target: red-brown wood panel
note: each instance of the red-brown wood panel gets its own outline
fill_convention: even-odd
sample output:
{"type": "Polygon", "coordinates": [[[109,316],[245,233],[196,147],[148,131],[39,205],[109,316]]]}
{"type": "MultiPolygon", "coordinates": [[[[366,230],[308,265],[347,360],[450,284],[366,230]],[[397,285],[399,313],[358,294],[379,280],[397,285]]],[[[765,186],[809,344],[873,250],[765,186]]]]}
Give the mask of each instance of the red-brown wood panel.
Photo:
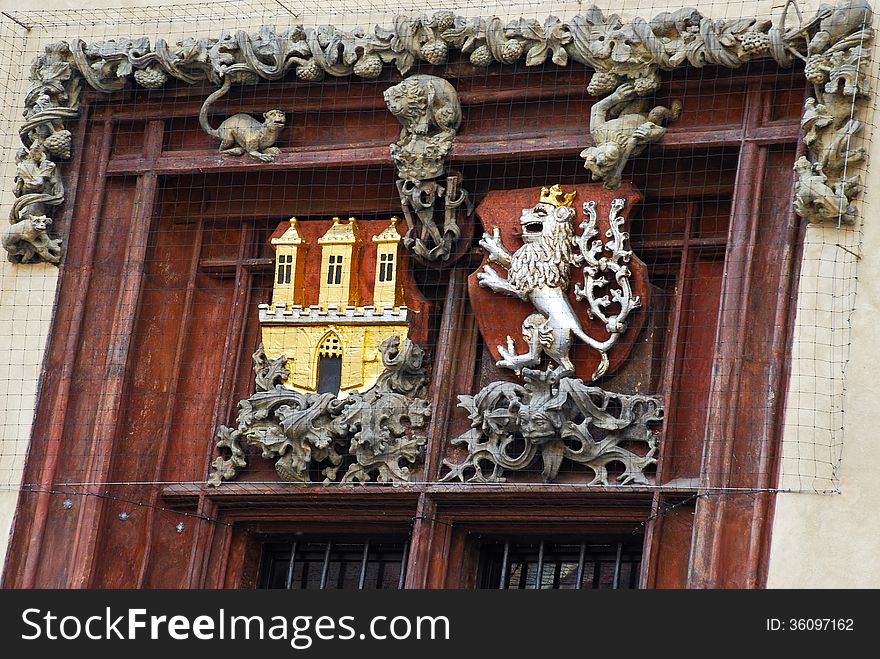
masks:
{"type": "Polygon", "coordinates": [[[670,397],[670,402],[661,451],[663,458],[663,482],[679,479],[697,479],[700,475],[706,421],[709,411],[707,404],[712,372],[721,286],[724,264],[720,258],[704,257],[696,254],[686,271],[685,280],[679,284],[683,289],[683,308],[680,322],[676,377],[670,397]]]}

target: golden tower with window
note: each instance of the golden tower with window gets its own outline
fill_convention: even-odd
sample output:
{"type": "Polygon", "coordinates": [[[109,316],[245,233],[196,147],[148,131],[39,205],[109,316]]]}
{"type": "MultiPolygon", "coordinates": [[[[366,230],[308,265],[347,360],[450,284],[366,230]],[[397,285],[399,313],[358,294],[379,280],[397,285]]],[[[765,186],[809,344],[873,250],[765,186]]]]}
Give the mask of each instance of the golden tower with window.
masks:
{"type": "Polygon", "coordinates": [[[289,228],[279,237],[270,239],[271,244],[275,247],[276,253],[275,273],[272,306],[284,305],[289,306],[301,302],[306,245],[301,235],[297,219],[292,216],[289,228]]]}
{"type": "Polygon", "coordinates": [[[332,224],[316,241],[320,248],[320,266],[316,254],[306,267],[307,242],[300,225],[294,218],[286,230],[270,241],[277,253],[271,305],[261,304],[259,314],[264,349],[269,360],[284,356],[289,375],[283,386],[303,392],[329,392],[344,396],[351,391],[365,391],[375,384],[383,370],[379,345],[389,337],[396,336],[402,341],[408,334],[410,309],[396,303],[404,298],[399,275],[399,244],[402,239],[396,227],[398,220],[395,216],[386,227],[364,243],[357,220],[334,217],[332,224]],[[359,304],[358,283],[361,276],[374,282],[372,304],[359,304]],[[304,283],[307,276],[313,282],[318,274],[317,305],[306,306],[304,283]],[[375,259],[368,258],[370,249],[375,249],[375,259]],[[309,268],[319,268],[319,272],[308,275],[309,268]]]}
{"type": "Polygon", "coordinates": [[[318,240],[322,255],[321,269],[322,275],[320,286],[319,305],[323,307],[334,305],[341,307],[357,303],[357,270],[355,266],[359,255],[361,243],[356,218],[350,217],[346,223],[338,217],[333,217],[333,226],[318,240]]]}

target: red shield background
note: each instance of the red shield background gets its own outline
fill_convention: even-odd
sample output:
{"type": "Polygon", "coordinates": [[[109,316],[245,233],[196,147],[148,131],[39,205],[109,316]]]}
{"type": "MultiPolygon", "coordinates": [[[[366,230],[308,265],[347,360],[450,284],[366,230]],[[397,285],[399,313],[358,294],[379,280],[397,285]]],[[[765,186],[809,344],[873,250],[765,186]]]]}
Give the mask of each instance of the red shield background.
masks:
{"type": "MultiPolygon", "coordinates": [[[[477,270],[469,276],[469,295],[480,330],[494,359],[499,361],[498,345],[505,345],[507,335],[514,339],[518,354],[527,350],[522,337],[522,324],[526,317],[535,312],[534,307],[527,302],[495,293],[478,285],[477,270]]],[[[503,244],[512,253],[522,246],[520,218],[523,209],[534,206],[539,200],[541,187],[490,192],[476,210],[484,231],[490,233],[495,226],[499,228],[503,244]]],[[[594,239],[608,240],[604,233],[609,229],[609,215],[612,199],[623,197],[628,201],[619,215],[627,219],[634,205],[641,201],[641,195],[628,183],[624,182],[618,190],[610,191],[598,184],[583,184],[563,187],[564,193],[577,192],[573,206],[577,212],[574,227],[576,234],[581,234],[580,224],[585,218],[583,203],[594,199],[597,203],[597,227],[600,233],[594,239]]],[[[625,362],[644,325],[650,303],[649,280],[646,265],[634,254],[628,265],[631,271],[630,282],[634,295],[639,295],[641,307],[630,312],[627,321],[628,328],[609,352],[610,365],[606,375],[611,374],[625,362]]],[[[588,318],[588,303],[575,300],[574,283],[583,282],[582,268],[573,268],[571,272],[570,300],[586,333],[600,341],[607,339],[609,335],[600,321],[588,318]]],[[[588,381],[600,362],[599,353],[577,339],[571,354],[579,378],[588,381]]],[[[504,278],[507,273],[499,265],[491,265],[504,278]]],[[[605,312],[610,315],[620,308],[613,303],[605,312]]],[[[612,279],[612,285],[596,292],[603,295],[609,287],[617,287],[612,279]]],[[[628,232],[629,224],[628,218],[621,229],[628,232]]],[[[489,262],[485,256],[480,269],[489,262]]]]}

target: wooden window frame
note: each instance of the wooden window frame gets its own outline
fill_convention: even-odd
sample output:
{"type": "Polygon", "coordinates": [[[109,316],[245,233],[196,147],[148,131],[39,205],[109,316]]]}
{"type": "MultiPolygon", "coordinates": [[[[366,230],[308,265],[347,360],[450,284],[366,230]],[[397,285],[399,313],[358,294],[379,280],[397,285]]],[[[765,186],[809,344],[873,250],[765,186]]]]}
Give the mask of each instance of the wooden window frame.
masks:
{"type": "MultiPolygon", "coordinates": [[[[422,481],[402,495],[374,485],[350,494],[240,482],[214,489],[195,482],[142,487],[148,523],[122,532],[108,524],[122,504],[99,496],[101,485],[84,485],[73,525],[51,506],[50,492],[23,492],[5,574],[4,586],[125,586],[252,587],[254,532],[279,532],[293,524],[321,530],[330,522],[364,525],[365,532],[388,522],[387,504],[392,502],[394,524],[413,528],[406,587],[469,587],[468,575],[453,568],[464,556],[468,529],[557,528],[587,532],[645,524],[641,586],[754,587],[765,583],[779,446],[784,395],[767,405],[766,391],[785,389],[801,231],[788,196],[772,193],[792,186],[790,169],[779,164],[798,152],[799,112],[779,119],[771,116],[778,70],[767,64],[734,72],[707,70],[701,82],[673,73],[668,93],[699,94],[699,83],[737,91],[746,97],[741,123],[694,130],[672,127],[656,154],[715,148],[739,148],[708,406],[719,411],[707,421],[699,476],[715,488],[742,488],[742,495],[703,496],[698,485],[566,494],[550,486],[518,484],[481,488],[436,482],[457,394],[473,389],[478,353],[478,331],[467,303],[467,266],[451,269],[442,306],[429,393],[434,410],[422,481]],[[173,537],[157,528],[168,508],[195,516],[186,570],[170,585],[159,576],[162,554],[171,550],[173,537]],[[105,549],[137,543],[136,567],[130,577],[104,564],[105,549]],[[759,332],[746,332],[740,313],[755,308],[759,332]],[[374,519],[365,523],[363,512],[382,507],[374,519]],[[52,555],[57,545],[70,548],[64,556],[52,555]],[[306,508],[321,501],[320,515],[306,508]]],[[[118,463],[136,353],[134,340],[149,261],[156,247],[152,231],[161,189],[169,180],[205,171],[245,175],[268,170],[266,164],[168,148],[169,136],[179,122],[191,121],[208,89],[177,88],[166,92],[166,104],[140,95],[137,108],[126,91],[102,97],[86,92],[75,139],[68,198],[61,221],[68,250],[61,272],[57,309],[45,361],[25,483],[58,483],[66,467],[78,465],[87,483],[109,482],[130,468],[118,463]],[[84,372],[101,381],[92,418],[80,432],[72,429],[78,396],[75,383],[84,372]],[[104,335],[90,340],[94,296],[110,275],[119,279],[104,291],[113,302],[102,318],[104,335]],[[140,149],[119,152],[115,132],[132,121],[144,121],[146,128],[140,149]],[[98,268],[111,230],[118,232],[108,273],[98,268]],[[91,367],[83,356],[88,349],[107,358],[91,367]],[[108,228],[106,217],[119,217],[119,227],[108,228]]],[[[259,300],[252,300],[256,277],[272,276],[274,260],[254,250],[257,239],[252,224],[244,224],[234,258],[201,258],[197,244],[182,276],[185,306],[194,303],[197,279],[208,274],[229,283],[230,301],[222,354],[241,357],[223,360],[217,379],[210,427],[231,421],[236,404],[250,389],[248,314],[259,300]]],[[[585,142],[585,128],[560,127],[548,136],[526,134],[502,140],[478,120],[457,142],[451,159],[471,169],[513,158],[573,158],[585,142]]],[[[586,122],[588,70],[576,69],[539,73],[519,69],[503,75],[512,88],[498,91],[463,71],[455,72],[467,107],[498,103],[541,103],[554,96],[574,98],[586,122]]],[[[387,142],[295,150],[281,165],[288,171],[329,171],[343,178],[352,161],[387,169],[387,142]]],[[[325,108],[377,113],[385,83],[363,83],[363,93],[346,96],[344,84],[331,82],[298,104],[299,111],[319,113],[325,108]]],[[[161,425],[143,479],[162,482],[169,460],[181,450],[173,444],[173,400],[161,425]]],[[[171,399],[179,391],[187,323],[172,342],[171,399]]],[[[214,455],[214,437],[199,437],[195,450],[206,469],[214,455]]],[[[254,112],[264,100],[232,93],[226,104],[254,112]]],[[[261,211],[282,218],[291,213],[269,201],[261,211]]],[[[310,208],[315,215],[337,213],[324,201],[310,208]]],[[[278,83],[281,96],[292,94],[299,83],[278,83]]],[[[192,229],[200,241],[205,223],[197,218],[192,229]]],[[[389,212],[386,199],[377,201],[375,212],[389,212]]],[[[681,337],[671,336],[667,350],[676,350],[681,337]]],[[[685,195],[686,180],[675,191],[685,195]]],[[[673,304],[680,310],[682,291],[673,304]]]]}

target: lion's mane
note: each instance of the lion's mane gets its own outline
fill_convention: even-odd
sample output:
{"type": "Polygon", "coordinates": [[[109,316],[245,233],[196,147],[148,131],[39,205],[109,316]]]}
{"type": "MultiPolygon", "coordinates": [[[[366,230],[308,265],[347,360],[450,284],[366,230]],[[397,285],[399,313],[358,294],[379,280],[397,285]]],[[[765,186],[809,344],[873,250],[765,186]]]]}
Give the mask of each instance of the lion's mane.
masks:
{"type": "Polygon", "coordinates": [[[569,287],[571,266],[576,260],[574,231],[570,221],[559,221],[555,218],[546,218],[541,237],[531,243],[526,243],[511,256],[511,262],[508,271],[508,281],[526,296],[538,287],[561,288],[565,289],[569,287]],[[552,224],[551,229],[547,231],[547,224],[552,224]]]}

